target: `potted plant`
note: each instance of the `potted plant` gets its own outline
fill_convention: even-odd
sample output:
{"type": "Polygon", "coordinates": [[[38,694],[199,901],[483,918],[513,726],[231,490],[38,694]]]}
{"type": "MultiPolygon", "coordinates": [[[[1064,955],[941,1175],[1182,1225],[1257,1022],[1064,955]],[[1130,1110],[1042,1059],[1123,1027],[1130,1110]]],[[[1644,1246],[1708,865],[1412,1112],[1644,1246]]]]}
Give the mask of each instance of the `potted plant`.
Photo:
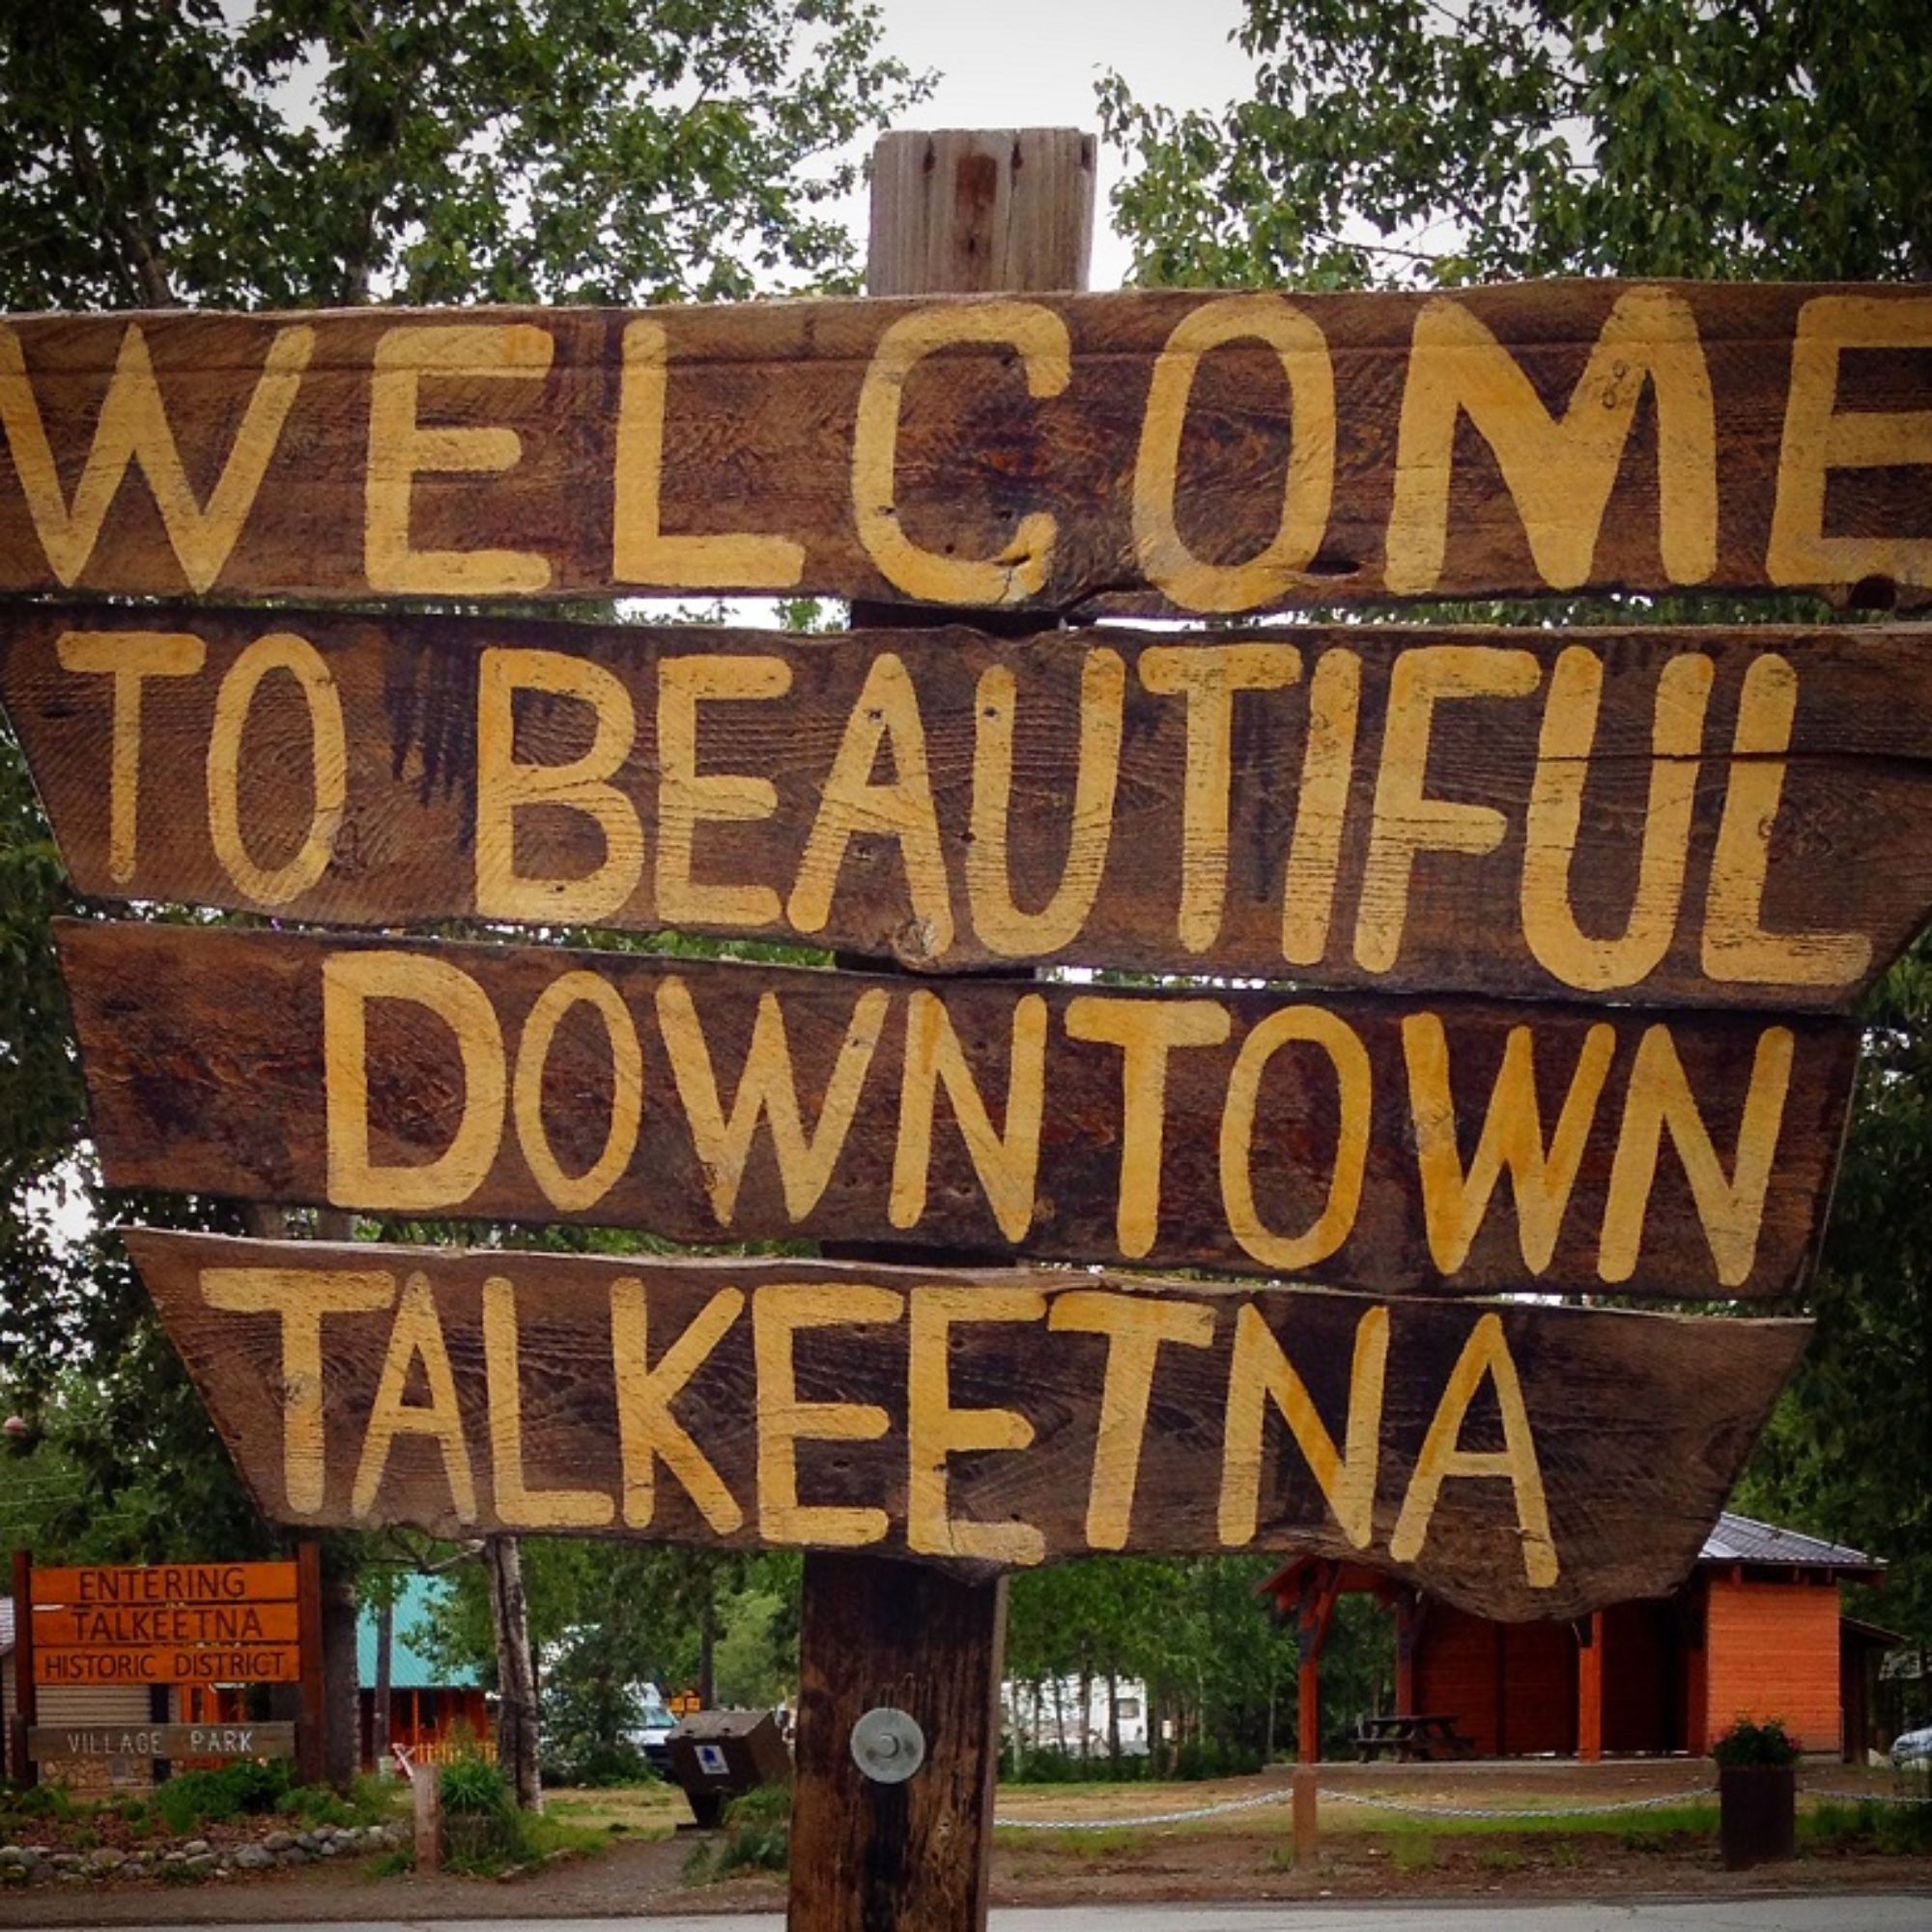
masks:
{"type": "Polygon", "coordinates": [[[1740,1717],[1716,1742],[1712,1751],[1719,1767],[1720,1845],[1725,1868],[1735,1870],[1795,1856],[1797,1747],[1778,1719],[1756,1722],[1740,1717]]]}

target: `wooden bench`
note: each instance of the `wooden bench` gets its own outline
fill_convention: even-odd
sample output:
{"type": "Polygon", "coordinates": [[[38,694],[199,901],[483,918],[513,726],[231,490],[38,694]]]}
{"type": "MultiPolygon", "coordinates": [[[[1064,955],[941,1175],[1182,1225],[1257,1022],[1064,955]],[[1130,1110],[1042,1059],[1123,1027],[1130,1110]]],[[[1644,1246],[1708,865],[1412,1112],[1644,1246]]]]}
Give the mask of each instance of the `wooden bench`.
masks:
{"type": "Polygon", "coordinates": [[[1377,1716],[1367,1714],[1359,1719],[1353,1741],[1365,1764],[1386,1753],[1404,1762],[1434,1761],[1439,1758],[1474,1758],[1478,1753],[1475,1742],[1458,1730],[1453,1716],[1442,1714],[1393,1714],[1377,1716]]]}

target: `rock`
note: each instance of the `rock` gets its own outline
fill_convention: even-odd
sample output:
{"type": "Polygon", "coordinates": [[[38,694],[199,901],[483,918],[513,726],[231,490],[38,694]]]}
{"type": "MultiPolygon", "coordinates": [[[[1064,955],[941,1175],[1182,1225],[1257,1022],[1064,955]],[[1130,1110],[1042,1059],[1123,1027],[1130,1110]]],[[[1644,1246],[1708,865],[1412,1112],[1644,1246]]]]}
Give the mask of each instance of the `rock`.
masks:
{"type": "Polygon", "coordinates": [[[313,1853],[319,1851],[322,1840],[320,1834],[313,1831],[305,1831],[298,1835],[297,1840],[298,1845],[306,1852],[313,1853]]]}
{"type": "Polygon", "coordinates": [[[11,1865],[24,1867],[29,1861],[27,1855],[23,1848],[9,1844],[0,1846],[0,1868],[11,1865]]]}
{"type": "Polygon", "coordinates": [[[57,1871],[64,1873],[77,1872],[83,1864],[82,1856],[71,1853],[59,1853],[52,1856],[50,1862],[57,1871]]]}
{"type": "Polygon", "coordinates": [[[160,1862],[163,1867],[177,1867],[186,1863],[185,1855],[179,1851],[169,1851],[161,1854],[160,1862]]]}
{"type": "Polygon", "coordinates": [[[125,1861],[123,1853],[111,1847],[102,1847],[85,1854],[84,1869],[89,1873],[98,1877],[104,1876],[119,1870],[125,1861]]]}
{"type": "Polygon", "coordinates": [[[215,1871],[217,1867],[217,1861],[212,1852],[205,1850],[197,1854],[184,1854],[184,1868],[200,1876],[205,1876],[215,1871]]]}
{"type": "Polygon", "coordinates": [[[236,1850],[233,1856],[234,1866],[240,1870],[256,1871],[270,1869],[274,1863],[274,1857],[264,1845],[244,1844],[236,1850]]]}
{"type": "Polygon", "coordinates": [[[181,1848],[185,1858],[189,1860],[209,1855],[212,1849],[208,1841],[200,1838],[195,1838],[185,1843],[181,1848]]]}
{"type": "Polygon", "coordinates": [[[308,1862],[308,1856],[298,1847],[292,1847],[276,1856],[276,1864],[283,1868],[293,1868],[301,1866],[308,1862]]]}
{"type": "Polygon", "coordinates": [[[262,1841],[263,1849],[274,1855],[280,1855],[295,1848],[297,1842],[294,1834],[284,1831],[276,1831],[268,1834],[262,1841]]]}

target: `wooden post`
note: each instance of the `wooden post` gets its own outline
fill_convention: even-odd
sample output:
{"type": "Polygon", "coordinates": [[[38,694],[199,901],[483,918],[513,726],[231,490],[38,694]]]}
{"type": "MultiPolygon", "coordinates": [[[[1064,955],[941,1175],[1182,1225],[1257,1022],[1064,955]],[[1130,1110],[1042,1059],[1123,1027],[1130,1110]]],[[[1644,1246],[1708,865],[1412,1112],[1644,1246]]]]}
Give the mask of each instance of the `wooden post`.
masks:
{"type": "Polygon", "coordinates": [[[298,1776],[304,1785],[327,1782],[327,1710],[323,1645],[322,1569],[320,1542],[310,1537],[298,1546],[298,1592],[299,1662],[299,1713],[297,1752],[298,1776]]]}
{"type": "Polygon", "coordinates": [[[1298,1650],[1297,1764],[1293,1788],[1293,1850],[1297,1866],[1312,1861],[1319,1847],[1318,1770],[1321,1754],[1320,1726],[1320,1660],[1339,1595],[1340,1566],[1331,1562],[1311,1562],[1303,1568],[1296,1620],[1298,1650]]]}
{"type": "Polygon", "coordinates": [[[1577,1755],[1580,1762],[1600,1762],[1603,1755],[1603,1690],[1605,1618],[1602,1610],[1577,1622],[1578,1653],[1578,1718],[1577,1755]]]}
{"type": "MultiPolygon", "coordinates": [[[[972,1932],[986,1925],[1007,1594],[1004,1579],[971,1581],[935,1568],[857,1555],[807,1555],[804,1576],[788,1932],[972,1932]],[[886,1704],[911,1715],[924,1736],[925,1760],[904,1783],[877,1782],[861,1772],[850,1751],[853,1726],[868,1710],[886,1704]]],[[[1086,287],[1094,205],[1094,138],[1074,128],[888,133],[875,147],[867,277],[871,295],[1073,290],[1086,287]]],[[[854,623],[907,622],[903,613],[854,608],[854,623]]]]}
{"type": "Polygon", "coordinates": [[[13,1582],[14,1620],[15,1711],[11,1761],[15,1778],[23,1787],[38,1783],[38,1766],[28,1757],[28,1738],[37,1719],[32,1605],[32,1559],[30,1551],[22,1549],[14,1552],[13,1582]]]}

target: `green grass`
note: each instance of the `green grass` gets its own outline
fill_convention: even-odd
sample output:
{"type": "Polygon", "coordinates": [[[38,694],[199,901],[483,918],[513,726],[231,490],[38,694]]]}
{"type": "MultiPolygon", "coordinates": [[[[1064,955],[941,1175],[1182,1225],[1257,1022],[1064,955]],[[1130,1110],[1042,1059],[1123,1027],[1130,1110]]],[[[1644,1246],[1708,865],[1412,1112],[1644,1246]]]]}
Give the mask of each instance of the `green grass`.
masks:
{"type": "Polygon", "coordinates": [[[1146,1847],[1149,1833],[1128,1825],[1081,1830],[1026,1830],[996,1826],[995,1846],[1009,1850],[1039,1852],[1084,1860],[1134,1855],[1146,1847]]]}
{"type": "Polygon", "coordinates": [[[1435,1862],[1436,1843],[1435,1836],[1427,1832],[1412,1832],[1400,1834],[1392,1840],[1389,1849],[1392,1862],[1397,1869],[1406,1872],[1415,1872],[1432,1868],[1435,1862]]]}

